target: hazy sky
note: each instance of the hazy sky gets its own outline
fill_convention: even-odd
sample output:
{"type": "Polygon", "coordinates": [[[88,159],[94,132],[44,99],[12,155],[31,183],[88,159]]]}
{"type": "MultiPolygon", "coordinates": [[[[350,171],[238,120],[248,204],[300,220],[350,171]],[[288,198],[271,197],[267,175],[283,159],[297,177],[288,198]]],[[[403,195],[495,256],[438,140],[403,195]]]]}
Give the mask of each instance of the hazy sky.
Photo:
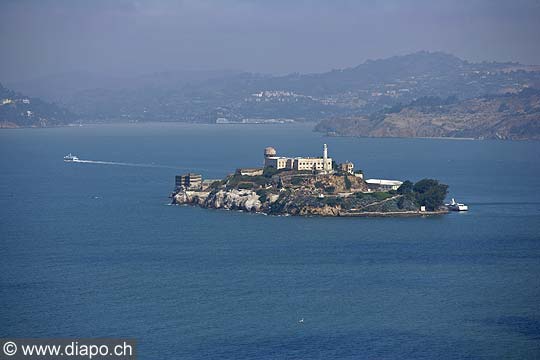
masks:
{"type": "Polygon", "coordinates": [[[230,69],[270,73],[303,72],[317,72],[356,65],[366,60],[424,50],[441,50],[469,60],[496,60],[540,64],[540,0],[455,0],[449,1],[427,0],[357,0],[166,0],[146,1],[124,0],[0,0],[0,81],[10,81],[55,73],[83,70],[102,73],[127,75],[179,69],[230,69]]]}

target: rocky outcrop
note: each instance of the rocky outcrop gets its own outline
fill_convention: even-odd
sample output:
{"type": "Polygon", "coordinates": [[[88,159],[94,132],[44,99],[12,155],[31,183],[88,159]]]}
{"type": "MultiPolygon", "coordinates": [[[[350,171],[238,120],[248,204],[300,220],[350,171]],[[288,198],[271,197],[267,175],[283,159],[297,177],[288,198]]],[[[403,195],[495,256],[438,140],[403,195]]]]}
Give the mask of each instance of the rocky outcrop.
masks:
{"type": "Polygon", "coordinates": [[[185,191],[181,191],[174,195],[173,200],[173,204],[185,204],[198,205],[202,207],[219,209],[242,210],[252,212],[260,212],[262,205],[258,195],[254,192],[249,190],[236,190],[238,189],[226,190],[222,189],[217,191],[207,192],[185,191]]]}
{"type": "Polygon", "coordinates": [[[397,195],[381,200],[367,194],[361,197],[355,196],[340,197],[338,196],[318,197],[307,191],[297,190],[283,190],[276,194],[268,194],[262,198],[257,192],[249,190],[230,189],[223,188],[210,191],[180,191],[173,196],[173,204],[186,204],[198,206],[205,208],[236,210],[251,212],[259,212],[276,215],[325,216],[345,216],[353,214],[374,213],[391,213],[396,214],[400,212],[412,213],[419,210],[418,206],[412,201],[401,195],[397,195]]]}
{"type": "Polygon", "coordinates": [[[194,191],[180,191],[173,196],[173,204],[187,204],[203,206],[210,192],[194,191]]]}
{"type": "Polygon", "coordinates": [[[220,208],[242,210],[256,212],[260,211],[262,205],[257,194],[255,192],[248,190],[241,190],[234,189],[230,190],[219,190],[219,191],[210,193],[205,202],[205,206],[220,209],[220,208]]]}
{"type": "Polygon", "coordinates": [[[301,208],[299,212],[298,211],[298,215],[305,216],[340,216],[340,207],[336,206],[330,206],[326,205],[321,207],[316,207],[308,206],[301,208]]]}

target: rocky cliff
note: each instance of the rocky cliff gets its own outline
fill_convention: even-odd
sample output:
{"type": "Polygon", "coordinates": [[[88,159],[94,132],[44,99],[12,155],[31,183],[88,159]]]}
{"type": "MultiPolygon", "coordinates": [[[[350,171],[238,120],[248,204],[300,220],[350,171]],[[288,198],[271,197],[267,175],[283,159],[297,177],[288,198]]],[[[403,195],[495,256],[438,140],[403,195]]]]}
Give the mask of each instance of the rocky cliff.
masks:
{"type": "Polygon", "coordinates": [[[518,93],[511,93],[503,95],[484,96],[462,101],[455,99],[442,99],[434,97],[419,99],[406,106],[396,106],[383,112],[369,116],[361,116],[335,119],[322,121],[317,125],[316,130],[333,134],[347,136],[392,137],[440,137],[502,139],[523,140],[540,139],[540,90],[532,89],[526,89],[518,93]]]}
{"type": "Polygon", "coordinates": [[[187,204],[196,205],[207,208],[238,210],[242,210],[250,212],[260,212],[262,205],[258,195],[254,192],[249,190],[242,190],[233,189],[229,190],[218,190],[210,192],[198,191],[181,191],[175,194],[173,198],[173,204],[187,204]]]}
{"type": "Polygon", "coordinates": [[[276,194],[262,194],[249,190],[227,189],[217,189],[210,191],[180,191],[173,195],[173,204],[183,204],[194,205],[206,208],[236,210],[251,212],[257,212],[274,215],[326,216],[360,216],[364,214],[409,214],[419,212],[419,206],[415,202],[403,195],[378,193],[368,194],[359,193],[346,196],[329,196],[323,197],[315,196],[310,192],[299,190],[295,191],[290,189],[283,190],[276,194]]]}

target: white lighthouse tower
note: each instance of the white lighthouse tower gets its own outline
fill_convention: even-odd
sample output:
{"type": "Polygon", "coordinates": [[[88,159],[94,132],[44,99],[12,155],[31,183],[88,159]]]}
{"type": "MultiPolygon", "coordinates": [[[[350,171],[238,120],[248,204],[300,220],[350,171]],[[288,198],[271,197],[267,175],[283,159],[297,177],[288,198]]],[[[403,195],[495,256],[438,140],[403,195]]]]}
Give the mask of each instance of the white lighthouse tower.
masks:
{"type": "Polygon", "coordinates": [[[328,157],[328,151],[327,144],[324,144],[323,147],[323,170],[326,172],[328,172],[330,169],[327,163],[328,157]]]}

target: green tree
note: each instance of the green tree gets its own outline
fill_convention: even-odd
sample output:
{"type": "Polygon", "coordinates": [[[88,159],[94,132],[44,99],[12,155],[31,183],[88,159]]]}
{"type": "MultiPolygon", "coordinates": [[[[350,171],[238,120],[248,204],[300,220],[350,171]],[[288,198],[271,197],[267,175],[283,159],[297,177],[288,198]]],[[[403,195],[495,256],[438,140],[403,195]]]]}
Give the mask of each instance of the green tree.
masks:
{"type": "Polygon", "coordinates": [[[401,186],[397,189],[397,193],[400,194],[406,194],[411,193],[413,192],[413,188],[414,186],[412,182],[408,180],[404,181],[401,186]]]}
{"type": "Polygon", "coordinates": [[[268,196],[269,194],[268,190],[264,189],[260,189],[256,192],[258,196],[259,194],[259,199],[261,202],[262,203],[266,202],[268,200],[268,196]]]}
{"type": "Polygon", "coordinates": [[[448,186],[444,184],[440,184],[439,181],[432,179],[423,179],[414,184],[413,189],[417,202],[422,206],[426,206],[426,209],[432,211],[438,208],[443,205],[444,200],[447,194],[448,186]]]}

